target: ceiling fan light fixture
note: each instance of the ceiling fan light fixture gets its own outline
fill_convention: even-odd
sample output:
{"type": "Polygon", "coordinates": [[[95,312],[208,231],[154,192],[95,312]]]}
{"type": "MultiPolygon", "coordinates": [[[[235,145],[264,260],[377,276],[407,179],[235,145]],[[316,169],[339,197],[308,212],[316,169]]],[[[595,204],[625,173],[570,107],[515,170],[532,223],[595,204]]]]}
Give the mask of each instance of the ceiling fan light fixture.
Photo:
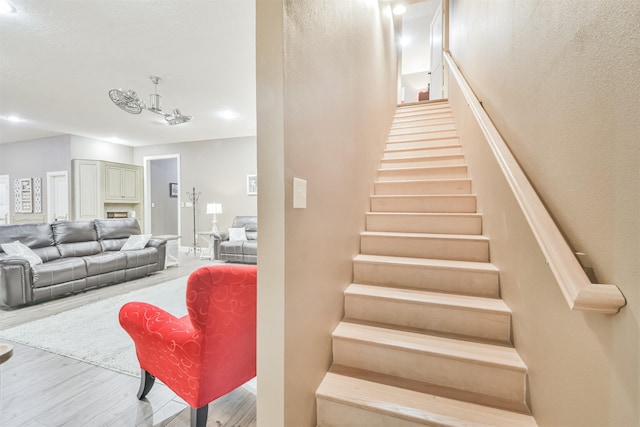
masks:
{"type": "Polygon", "coordinates": [[[169,125],[176,125],[188,122],[192,120],[194,116],[184,115],[182,114],[179,109],[177,109],[177,108],[173,110],[173,114],[171,115],[165,115],[165,119],[169,125]]]}
{"type": "Polygon", "coordinates": [[[148,106],[137,96],[136,92],[132,90],[112,89],[109,92],[109,96],[114,104],[123,110],[132,114],[139,114],[145,109],[153,113],[164,116],[165,120],[171,125],[175,125],[188,122],[192,120],[193,116],[189,116],[181,114],[179,109],[174,109],[173,114],[166,114],[162,111],[161,104],[161,97],[157,92],[157,84],[161,81],[160,77],[154,76],[149,76],[155,87],[155,92],[149,95],[150,101],[148,106]]]}

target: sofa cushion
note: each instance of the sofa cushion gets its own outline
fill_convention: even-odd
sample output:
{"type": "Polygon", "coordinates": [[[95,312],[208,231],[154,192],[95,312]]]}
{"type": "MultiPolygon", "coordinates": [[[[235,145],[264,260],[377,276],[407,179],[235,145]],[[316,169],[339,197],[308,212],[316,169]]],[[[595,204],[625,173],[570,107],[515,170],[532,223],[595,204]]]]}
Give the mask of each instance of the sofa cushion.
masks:
{"type": "Polygon", "coordinates": [[[59,250],[56,246],[48,246],[50,247],[36,248],[32,248],[33,252],[41,258],[43,262],[48,262],[57,259],[61,257],[59,250]]]}
{"type": "Polygon", "coordinates": [[[137,235],[141,233],[138,221],[134,218],[120,218],[116,219],[98,219],[94,220],[98,240],[127,238],[132,235],[137,235]]]}
{"type": "MultiPolygon", "coordinates": [[[[53,234],[56,246],[57,245],[68,243],[84,242],[97,241],[97,236],[94,221],[60,221],[52,224],[53,234]]],[[[66,256],[63,253],[62,256],[66,256]]]]}
{"type": "Polygon", "coordinates": [[[79,257],[96,254],[101,252],[101,247],[97,240],[97,236],[94,221],[59,221],[52,224],[53,234],[55,242],[62,257],[79,257]]]}
{"type": "Polygon", "coordinates": [[[242,254],[243,243],[245,243],[242,241],[224,241],[220,243],[220,251],[221,253],[230,254],[242,254]]]}
{"type": "Polygon", "coordinates": [[[101,252],[101,247],[99,242],[95,241],[85,241],[87,242],[66,243],[57,245],[62,257],[66,258],[69,257],[80,257],[97,254],[101,252]]]}
{"type": "Polygon", "coordinates": [[[154,264],[158,262],[158,249],[154,247],[146,247],[146,248],[138,250],[127,251],[119,252],[126,255],[127,261],[127,269],[144,266],[150,264],[154,264]]]}
{"type": "Polygon", "coordinates": [[[40,264],[43,262],[41,258],[27,246],[19,241],[16,241],[11,243],[4,243],[0,244],[0,246],[5,253],[10,256],[15,256],[25,258],[29,263],[32,266],[40,264]]]}
{"type": "Polygon", "coordinates": [[[125,270],[127,263],[127,258],[125,254],[118,251],[112,252],[105,252],[93,255],[82,257],[87,267],[87,276],[94,276],[119,270],[125,270]]]}
{"type": "Polygon", "coordinates": [[[120,238],[118,239],[108,239],[100,240],[100,244],[102,249],[102,251],[120,251],[120,250],[124,244],[128,239],[129,238],[120,238]]]}
{"type": "MultiPolygon", "coordinates": [[[[45,262],[60,258],[59,252],[54,243],[54,238],[52,229],[50,224],[38,223],[32,224],[23,224],[5,225],[0,227],[0,243],[8,243],[16,241],[20,241],[31,249],[45,262]]],[[[0,246],[0,253],[4,253],[3,252],[0,246]]]]}
{"type": "Polygon", "coordinates": [[[257,241],[246,241],[248,242],[244,242],[243,249],[243,254],[246,255],[257,255],[257,241]]]}
{"type": "Polygon", "coordinates": [[[5,225],[0,228],[0,243],[9,243],[17,240],[31,248],[40,248],[54,245],[53,233],[50,224],[39,223],[37,224],[25,224],[5,225]]]}
{"type": "Polygon", "coordinates": [[[87,276],[87,272],[86,265],[82,258],[60,258],[60,259],[37,265],[32,268],[33,274],[33,286],[36,288],[67,282],[84,278],[87,276]]]}
{"type": "Polygon", "coordinates": [[[256,240],[257,238],[258,225],[257,222],[257,216],[238,216],[234,218],[232,228],[245,228],[247,240],[256,240]]]}

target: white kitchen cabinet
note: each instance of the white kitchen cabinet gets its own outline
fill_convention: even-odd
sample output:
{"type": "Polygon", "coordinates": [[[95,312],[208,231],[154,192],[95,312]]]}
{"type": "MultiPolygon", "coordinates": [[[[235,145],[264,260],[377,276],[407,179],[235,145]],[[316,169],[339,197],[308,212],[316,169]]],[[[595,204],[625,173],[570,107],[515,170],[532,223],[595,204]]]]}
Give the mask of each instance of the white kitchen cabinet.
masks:
{"type": "Polygon", "coordinates": [[[141,178],[142,174],[140,166],[110,163],[103,162],[104,168],[104,203],[139,203],[141,200],[141,178]]]}

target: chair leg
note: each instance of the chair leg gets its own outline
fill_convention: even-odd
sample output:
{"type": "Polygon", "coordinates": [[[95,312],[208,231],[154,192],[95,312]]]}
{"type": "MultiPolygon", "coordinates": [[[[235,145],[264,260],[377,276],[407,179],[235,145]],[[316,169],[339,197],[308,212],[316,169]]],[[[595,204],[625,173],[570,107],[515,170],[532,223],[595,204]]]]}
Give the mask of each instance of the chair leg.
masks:
{"type": "Polygon", "coordinates": [[[141,379],[139,389],[136,397],[140,400],[144,398],[147,395],[154,384],[156,378],[147,371],[141,369],[141,379]]]}
{"type": "Polygon", "coordinates": [[[190,414],[190,427],[206,427],[207,422],[208,410],[208,405],[205,405],[199,408],[195,408],[191,407],[190,414]]]}

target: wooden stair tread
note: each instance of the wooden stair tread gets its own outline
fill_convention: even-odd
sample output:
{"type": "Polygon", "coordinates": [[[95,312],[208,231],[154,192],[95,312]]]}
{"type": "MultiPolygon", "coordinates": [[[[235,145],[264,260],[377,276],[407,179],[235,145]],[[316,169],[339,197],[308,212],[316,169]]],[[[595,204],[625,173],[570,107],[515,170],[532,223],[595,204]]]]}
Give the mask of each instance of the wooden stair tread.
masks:
{"type": "Polygon", "coordinates": [[[511,311],[502,299],[442,293],[415,289],[408,289],[353,283],[345,289],[345,294],[380,299],[390,299],[421,304],[454,306],[463,309],[467,309],[482,312],[511,314],[511,311]]]}
{"type": "MultiPolygon", "coordinates": [[[[409,183],[422,183],[420,182],[436,183],[440,182],[445,183],[450,183],[459,182],[466,183],[471,182],[471,178],[422,178],[418,179],[398,179],[391,181],[384,181],[378,180],[374,181],[374,184],[378,184],[391,185],[397,184],[399,185],[409,183]]],[[[395,171],[399,169],[391,169],[395,171]]]]}
{"type": "Polygon", "coordinates": [[[446,149],[451,148],[460,149],[462,146],[458,143],[452,143],[449,139],[442,141],[447,145],[441,145],[435,146],[431,145],[423,147],[413,148],[400,148],[392,146],[391,147],[387,146],[384,150],[384,153],[393,153],[411,151],[416,151],[420,150],[429,151],[429,150],[433,151],[441,149],[446,149]]]}
{"type": "Polygon", "coordinates": [[[406,167],[391,169],[378,169],[378,172],[389,173],[399,173],[405,171],[431,171],[435,170],[456,169],[462,169],[466,170],[468,165],[447,165],[443,166],[437,165],[435,166],[428,166],[410,167],[406,167]]]}
{"type": "Polygon", "coordinates": [[[443,213],[421,212],[416,213],[408,212],[367,212],[366,215],[369,216],[383,216],[406,217],[445,217],[468,218],[479,218],[483,215],[479,213],[443,213]]]}
{"type": "Polygon", "coordinates": [[[354,257],[354,262],[369,263],[384,264],[407,265],[412,266],[431,267],[450,270],[462,270],[482,272],[498,273],[499,271],[497,267],[491,263],[470,261],[449,260],[445,260],[421,258],[399,257],[392,256],[360,254],[354,257]]]}
{"type": "Polygon", "coordinates": [[[332,336],[336,339],[365,342],[371,345],[396,348],[400,348],[406,351],[428,354],[451,359],[468,361],[474,363],[495,366],[519,372],[526,372],[528,369],[514,348],[477,342],[458,340],[445,337],[425,334],[415,332],[347,322],[343,321],[335,329],[332,336]]]}
{"type": "Polygon", "coordinates": [[[318,398],[346,404],[352,406],[381,413],[426,425],[459,427],[472,425],[477,426],[513,427],[537,426],[535,420],[528,415],[429,394],[339,374],[332,372],[326,374],[316,393],[318,398]]]}
{"type": "Polygon", "coordinates": [[[430,161],[441,160],[460,159],[464,159],[464,155],[462,153],[458,154],[450,154],[442,155],[444,154],[429,155],[425,155],[421,153],[421,155],[387,158],[383,158],[382,161],[384,163],[392,163],[396,162],[400,163],[406,161],[430,161]]]}
{"type": "Polygon", "coordinates": [[[375,199],[390,199],[388,200],[407,198],[440,199],[475,199],[477,195],[473,194],[438,194],[434,195],[430,194],[421,194],[417,195],[371,195],[370,198],[375,199]]]}
{"type": "MultiPolygon", "coordinates": [[[[397,144],[405,143],[410,142],[433,141],[445,141],[454,139],[457,140],[458,138],[457,133],[456,135],[436,136],[438,135],[431,136],[419,137],[403,139],[398,141],[387,141],[387,147],[397,144]]],[[[439,131],[434,133],[445,132],[449,132],[456,133],[452,131],[439,131]]]]}
{"type": "Polygon", "coordinates": [[[464,241],[464,240],[488,242],[489,238],[485,236],[481,235],[442,234],[428,233],[419,233],[397,232],[373,231],[363,231],[360,236],[374,236],[387,237],[410,238],[457,240],[464,241]]]}

